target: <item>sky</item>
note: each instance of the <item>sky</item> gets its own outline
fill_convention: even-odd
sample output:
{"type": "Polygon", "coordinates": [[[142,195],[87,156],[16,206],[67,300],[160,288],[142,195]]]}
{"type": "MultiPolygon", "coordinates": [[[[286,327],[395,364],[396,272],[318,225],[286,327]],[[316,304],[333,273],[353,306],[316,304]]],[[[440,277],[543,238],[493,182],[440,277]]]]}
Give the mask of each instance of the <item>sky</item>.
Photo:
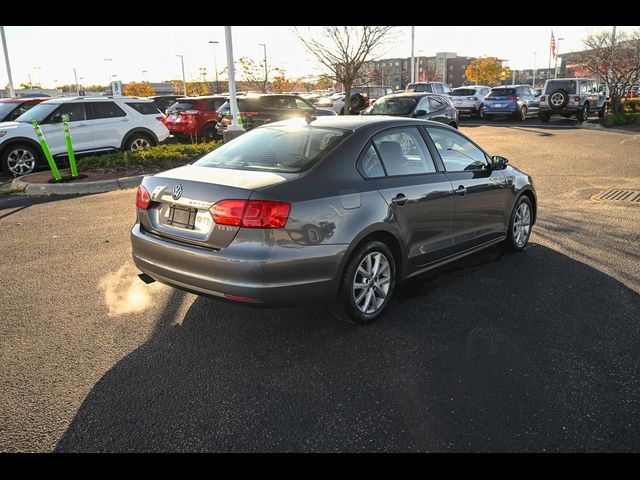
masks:
{"type": "MultiPolygon", "coordinates": [[[[31,81],[46,88],[52,88],[57,85],[74,83],[73,68],[77,71],[80,84],[105,84],[110,76],[125,83],[136,81],[161,81],[181,78],[181,60],[175,55],[183,55],[187,81],[200,79],[200,67],[206,68],[206,80],[212,81],[214,69],[214,46],[209,41],[221,42],[215,46],[215,58],[219,72],[227,65],[224,26],[199,27],[195,26],[5,26],[5,32],[14,85],[31,81]]],[[[551,30],[556,39],[560,38],[559,53],[582,50],[582,38],[590,33],[602,30],[612,30],[612,26],[415,26],[415,54],[429,56],[445,51],[464,56],[495,56],[509,61],[508,65],[513,69],[534,68],[534,57],[538,68],[547,67],[551,30]]],[[[262,60],[264,53],[261,43],[266,43],[268,65],[285,69],[286,75],[291,77],[323,73],[321,68],[296,37],[292,27],[286,26],[232,26],[234,58],[249,57],[257,61],[262,60]]],[[[398,27],[398,37],[384,58],[409,57],[411,52],[411,27],[398,27]]],[[[9,82],[3,61],[0,67],[0,87],[9,82]]],[[[630,31],[640,27],[617,27],[619,31],[630,31]]],[[[318,35],[322,27],[310,27],[314,35],[318,35]]],[[[307,32],[307,27],[297,27],[303,32],[307,32]]]]}

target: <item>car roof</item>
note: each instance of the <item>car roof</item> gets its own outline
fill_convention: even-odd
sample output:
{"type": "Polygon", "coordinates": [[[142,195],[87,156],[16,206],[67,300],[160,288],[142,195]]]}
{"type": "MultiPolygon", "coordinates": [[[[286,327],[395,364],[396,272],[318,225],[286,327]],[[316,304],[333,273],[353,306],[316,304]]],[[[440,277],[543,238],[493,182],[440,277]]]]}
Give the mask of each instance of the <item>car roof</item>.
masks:
{"type": "Polygon", "coordinates": [[[0,99],[0,103],[20,103],[31,102],[35,101],[40,100],[44,101],[53,99],[51,98],[53,97],[13,97],[9,98],[6,98],[0,99]]]}
{"type": "Polygon", "coordinates": [[[219,95],[211,95],[189,96],[180,96],[176,99],[177,101],[184,100],[207,100],[221,98],[228,98],[228,96],[217,94],[219,95]]]}
{"type": "Polygon", "coordinates": [[[80,102],[84,101],[99,102],[105,102],[117,100],[120,101],[129,101],[134,100],[138,102],[147,102],[152,103],[153,99],[145,97],[138,97],[128,96],[114,97],[110,96],[104,97],[90,97],[58,97],[50,99],[41,103],[47,103],[51,104],[80,102]]]}
{"type": "MultiPolygon", "coordinates": [[[[420,123],[428,125],[443,126],[444,124],[440,122],[412,118],[398,117],[383,115],[361,115],[335,116],[317,116],[310,124],[315,127],[339,128],[337,129],[356,130],[373,125],[386,126],[396,126],[411,125],[416,123],[420,123]]],[[[275,126],[298,125],[305,120],[302,118],[295,118],[266,124],[264,127],[275,126]]]]}
{"type": "Polygon", "coordinates": [[[406,92],[402,92],[385,95],[385,97],[423,97],[428,96],[441,97],[445,97],[443,96],[445,95],[436,93],[428,92],[406,92]]]}

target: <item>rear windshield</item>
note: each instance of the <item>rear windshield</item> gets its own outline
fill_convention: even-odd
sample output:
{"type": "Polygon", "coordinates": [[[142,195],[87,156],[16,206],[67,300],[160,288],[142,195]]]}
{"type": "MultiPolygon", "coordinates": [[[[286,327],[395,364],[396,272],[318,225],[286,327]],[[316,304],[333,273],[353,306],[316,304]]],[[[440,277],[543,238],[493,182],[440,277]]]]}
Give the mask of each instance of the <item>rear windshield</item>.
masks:
{"type": "Polygon", "coordinates": [[[496,89],[492,89],[488,96],[492,97],[503,96],[509,96],[517,94],[515,88],[494,88],[496,89]]]}
{"type": "Polygon", "coordinates": [[[127,102],[126,104],[138,112],[144,115],[152,115],[152,114],[156,115],[162,113],[154,102],[130,102],[132,103],[127,102]]]}
{"type": "Polygon", "coordinates": [[[167,111],[173,113],[181,112],[187,110],[193,109],[196,103],[196,100],[179,100],[169,107],[168,107],[167,111]]]}
{"type": "Polygon", "coordinates": [[[347,135],[346,131],[327,128],[318,128],[306,125],[277,127],[263,127],[255,129],[216,149],[197,161],[195,165],[206,167],[286,173],[297,173],[308,169],[318,161],[347,135]]]}
{"type": "Polygon", "coordinates": [[[576,83],[578,82],[572,81],[562,81],[550,80],[546,85],[545,93],[549,94],[553,92],[558,89],[562,89],[566,90],[570,94],[576,94],[576,83]]]}
{"type": "MultiPolygon", "coordinates": [[[[237,107],[240,112],[247,111],[255,111],[257,106],[255,101],[250,101],[246,99],[237,99],[237,107]]],[[[226,112],[230,112],[230,104],[227,99],[218,109],[218,111],[226,112]]]]}
{"type": "Polygon", "coordinates": [[[410,96],[401,96],[399,97],[387,96],[379,99],[366,110],[364,114],[373,115],[406,115],[414,111],[415,106],[420,99],[420,97],[410,96]]]}
{"type": "Polygon", "coordinates": [[[453,90],[450,94],[452,96],[474,96],[477,90],[472,88],[465,88],[463,89],[457,89],[453,90]]]}
{"type": "Polygon", "coordinates": [[[430,84],[413,84],[413,83],[408,85],[406,91],[410,92],[414,91],[415,92],[427,92],[434,93],[433,90],[433,86],[430,84]]]}

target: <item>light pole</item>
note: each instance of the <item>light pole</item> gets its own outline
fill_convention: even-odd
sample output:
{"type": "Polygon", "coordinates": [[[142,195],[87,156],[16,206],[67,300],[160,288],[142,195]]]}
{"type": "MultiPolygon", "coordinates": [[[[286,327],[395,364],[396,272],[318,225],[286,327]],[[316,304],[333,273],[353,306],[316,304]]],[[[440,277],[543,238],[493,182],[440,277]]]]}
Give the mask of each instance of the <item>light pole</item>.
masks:
{"type": "Polygon", "coordinates": [[[411,26],[411,63],[410,78],[411,83],[415,83],[415,75],[414,54],[414,46],[415,30],[415,26],[411,26]]]}
{"type": "MultiPolygon", "coordinates": [[[[111,63],[109,63],[108,66],[108,70],[109,74],[107,88],[108,90],[111,86],[111,77],[112,79],[111,70],[111,63]]],[[[112,59],[110,58],[105,58],[104,61],[107,62],[112,62],[112,59]]],[[[113,94],[113,90],[111,93],[113,94]]]]}
{"type": "Polygon", "coordinates": [[[183,83],[183,91],[185,98],[187,95],[187,88],[185,74],[184,68],[184,64],[183,55],[177,54],[176,55],[176,56],[181,58],[182,73],[183,83]]]}
{"type": "Polygon", "coordinates": [[[216,44],[220,43],[218,42],[220,41],[209,41],[208,44],[213,44],[214,56],[214,62],[215,82],[215,94],[219,93],[218,82],[217,60],[216,55],[216,44]]]}
{"type": "Polygon", "coordinates": [[[561,37],[560,36],[557,40],[556,58],[555,65],[554,74],[554,78],[557,78],[558,70],[558,60],[560,48],[560,41],[565,39],[561,37]]]}
{"type": "Polygon", "coordinates": [[[448,83],[446,82],[446,78],[447,68],[446,70],[447,64],[447,52],[444,52],[443,69],[443,83],[448,83]]]}
{"type": "Polygon", "coordinates": [[[532,53],[534,54],[534,66],[533,70],[532,87],[535,88],[536,73],[537,67],[537,51],[532,53]]]}
{"type": "Polygon", "coordinates": [[[204,83],[206,80],[206,68],[204,67],[199,67],[200,74],[202,77],[202,82],[204,83]]]}
{"type": "Polygon", "coordinates": [[[264,93],[267,93],[268,83],[268,78],[267,59],[266,48],[266,44],[262,43],[257,44],[263,46],[264,52],[265,75],[264,88],[264,93]]]}
{"type": "Polygon", "coordinates": [[[11,71],[9,58],[4,29],[4,26],[0,26],[0,32],[2,41],[6,67],[9,86],[10,97],[14,97],[15,95],[13,84],[11,71]]]}
{"type": "Polygon", "coordinates": [[[77,73],[75,68],[73,69],[74,73],[75,82],[76,86],[77,96],[80,96],[80,89],[79,87],[77,73]]]}
{"type": "Polygon", "coordinates": [[[223,132],[223,137],[225,141],[230,140],[237,136],[244,131],[243,127],[238,124],[238,109],[236,95],[235,73],[233,51],[231,26],[225,26],[225,41],[227,53],[228,82],[229,88],[229,99],[231,115],[231,123],[225,132],[223,132]],[[229,132],[237,132],[235,133],[227,133],[229,132]]]}
{"type": "Polygon", "coordinates": [[[38,71],[38,87],[41,91],[42,90],[41,77],[41,67],[39,66],[34,66],[33,69],[38,71]]]}

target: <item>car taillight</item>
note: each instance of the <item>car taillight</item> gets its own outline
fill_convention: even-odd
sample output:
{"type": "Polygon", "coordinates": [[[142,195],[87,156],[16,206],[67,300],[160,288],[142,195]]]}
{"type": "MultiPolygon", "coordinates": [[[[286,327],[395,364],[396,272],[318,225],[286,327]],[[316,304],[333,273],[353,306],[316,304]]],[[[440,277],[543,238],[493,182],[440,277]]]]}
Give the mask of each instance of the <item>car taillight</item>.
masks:
{"type": "Polygon", "coordinates": [[[519,100],[519,96],[511,95],[513,96],[508,96],[507,99],[510,100],[519,100]]]}
{"type": "Polygon", "coordinates": [[[580,96],[575,96],[574,99],[575,102],[579,102],[581,98],[580,96]]]}
{"type": "Polygon", "coordinates": [[[151,202],[151,198],[149,193],[143,185],[139,185],[137,190],[136,199],[136,206],[142,209],[147,210],[151,202]]]}
{"type": "Polygon", "coordinates": [[[155,119],[163,123],[165,123],[166,119],[166,118],[163,114],[163,116],[154,117],[157,118],[155,119]]]}
{"type": "Polygon", "coordinates": [[[540,99],[541,102],[544,102],[545,100],[545,96],[541,96],[540,99]]]}
{"type": "Polygon", "coordinates": [[[248,200],[227,199],[218,202],[211,207],[210,212],[216,224],[223,225],[238,226],[246,228],[281,228],[286,224],[290,210],[290,204],[285,202],[254,200],[248,200]]]}

